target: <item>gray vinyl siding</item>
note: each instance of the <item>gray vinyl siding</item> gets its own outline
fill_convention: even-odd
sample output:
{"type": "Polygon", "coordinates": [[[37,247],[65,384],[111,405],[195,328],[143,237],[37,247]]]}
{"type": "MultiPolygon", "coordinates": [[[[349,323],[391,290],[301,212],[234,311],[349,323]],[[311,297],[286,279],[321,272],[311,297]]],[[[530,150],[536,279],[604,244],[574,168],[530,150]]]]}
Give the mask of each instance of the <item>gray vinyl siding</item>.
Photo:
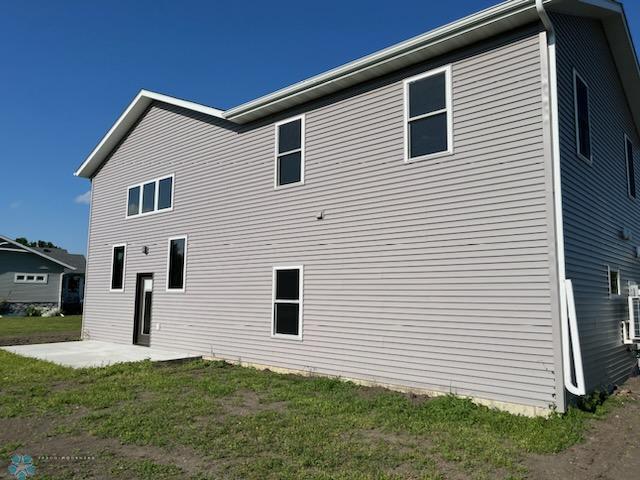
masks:
{"type": "Polygon", "coordinates": [[[560,104],[561,169],[566,266],[566,277],[573,280],[587,387],[590,391],[598,386],[618,383],[629,375],[637,362],[622,342],[621,321],[627,317],[626,297],[628,281],[640,282],[640,261],[635,256],[635,246],[640,244],[640,199],[632,200],[627,193],[624,134],[634,142],[637,175],[640,143],[604,32],[598,21],[556,14],[553,19],[558,31],[558,83],[560,104]],[[591,165],[577,157],[576,148],[573,79],[574,67],[589,86],[593,161],[591,165]],[[620,270],[623,296],[608,297],[607,265],[620,270]],[[633,239],[627,242],[621,238],[620,231],[624,226],[632,231],[633,239]]]}
{"type": "Polygon", "coordinates": [[[84,327],[89,338],[131,343],[136,273],[153,272],[155,280],[151,346],[178,348],[249,362],[543,407],[553,404],[556,392],[552,323],[552,287],[548,172],[543,137],[540,45],[536,28],[488,50],[452,56],[454,136],[455,155],[408,164],[404,163],[403,78],[446,64],[447,59],[367,84],[290,114],[306,113],[306,154],[305,185],[274,191],[274,122],[289,115],[242,127],[162,104],[154,104],[94,177],[84,327]],[[304,265],[303,341],[271,338],[272,268],[279,265],[304,265]],[[126,186],[175,172],[174,211],[125,220],[126,186]],[[166,293],[167,238],[188,234],[187,280],[185,293],[166,293]],[[109,293],[111,245],[127,242],[125,293],[109,293]],[[324,209],[325,220],[315,218],[324,209]]]}
{"type": "Polygon", "coordinates": [[[0,251],[0,301],[27,303],[58,303],[60,298],[60,275],[64,268],[32,253],[17,253],[0,251]],[[31,273],[35,274],[42,273],[48,274],[48,283],[41,284],[14,283],[15,273],[31,273]]]}

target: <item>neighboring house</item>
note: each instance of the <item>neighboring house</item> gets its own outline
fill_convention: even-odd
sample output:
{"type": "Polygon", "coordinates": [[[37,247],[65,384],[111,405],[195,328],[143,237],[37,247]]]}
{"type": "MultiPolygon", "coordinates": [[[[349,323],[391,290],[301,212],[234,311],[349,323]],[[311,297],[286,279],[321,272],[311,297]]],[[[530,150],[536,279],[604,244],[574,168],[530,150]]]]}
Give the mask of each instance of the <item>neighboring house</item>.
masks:
{"type": "Polygon", "coordinates": [[[81,314],[84,300],[84,291],[86,260],[84,255],[80,254],[70,254],[67,250],[59,248],[46,248],[33,248],[38,251],[54,259],[74,267],[74,270],[66,269],[62,278],[62,290],[61,307],[64,313],[69,314],[81,314]]]}
{"type": "Polygon", "coordinates": [[[70,254],[65,250],[57,248],[35,248],[27,247],[7,237],[0,235],[0,314],[20,315],[25,313],[27,307],[31,305],[43,309],[61,308],[64,312],[81,313],[84,294],[84,280],[85,260],[83,255],[70,254]]]}
{"type": "Polygon", "coordinates": [[[621,324],[627,317],[627,294],[640,279],[640,201],[637,197],[636,164],[640,150],[640,72],[621,3],[613,1],[512,0],[266,96],[225,111],[142,90],[75,174],[92,180],[87,289],[83,330],[84,338],[194,351],[213,357],[281,370],[310,372],[428,393],[453,393],[508,410],[531,414],[564,411],[572,396],[624,381],[637,366],[632,346],[625,344],[621,324]]]}

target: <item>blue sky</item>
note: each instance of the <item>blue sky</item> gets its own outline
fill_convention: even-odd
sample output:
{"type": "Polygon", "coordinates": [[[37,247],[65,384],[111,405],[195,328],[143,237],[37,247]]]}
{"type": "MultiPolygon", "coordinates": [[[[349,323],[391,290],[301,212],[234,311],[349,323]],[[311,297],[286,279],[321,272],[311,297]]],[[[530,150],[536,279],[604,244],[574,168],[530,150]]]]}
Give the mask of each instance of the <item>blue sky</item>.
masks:
{"type": "MultiPolygon", "coordinates": [[[[430,2],[407,0],[399,2],[360,0],[328,0],[307,5],[297,1],[266,2],[178,1],[149,0],[94,2],[82,0],[40,1],[0,1],[0,166],[0,234],[52,241],[74,252],[86,251],[88,205],[81,200],[90,187],[88,181],[71,175],[141,87],[221,108],[231,107],[497,3],[493,0],[458,0],[450,2],[430,2]]],[[[640,4],[627,0],[626,7],[634,39],[640,38],[640,4]]]]}

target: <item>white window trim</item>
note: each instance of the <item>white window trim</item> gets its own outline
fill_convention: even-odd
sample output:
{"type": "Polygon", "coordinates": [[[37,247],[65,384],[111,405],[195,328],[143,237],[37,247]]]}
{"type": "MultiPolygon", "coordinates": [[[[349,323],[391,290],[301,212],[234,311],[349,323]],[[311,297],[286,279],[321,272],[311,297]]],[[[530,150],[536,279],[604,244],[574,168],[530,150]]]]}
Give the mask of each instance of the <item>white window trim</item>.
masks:
{"type": "Polygon", "coordinates": [[[453,134],[452,80],[451,65],[448,65],[405,79],[403,83],[404,91],[404,159],[406,163],[437,158],[451,155],[454,153],[453,134]],[[439,110],[415,117],[412,120],[428,117],[447,112],[447,150],[411,158],[410,155],[409,102],[410,98],[409,87],[411,83],[433,76],[441,74],[445,72],[445,99],[446,105],[444,109],[439,110]]]}
{"type": "Polygon", "coordinates": [[[127,254],[128,248],[127,243],[120,243],[118,244],[113,244],[111,247],[111,257],[110,270],[109,291],[121,293],[125,291],[126,277],[126,264],[127,254]],[[122,285],[122,289],[116,289],[112,288],[113,282],[113,269],[115,253],[115,249],[118,247],[124,247],[123,270],[122,276],[123,278],[122,285]]]}
{"type": "Polygon", "coordinates": [[[168,293],[183,293],[186,291],[187,275],[188,241],[188,235],[179,235],[168,238],[167,245],[167,253],[166,282],[165,286],[168,293]],[[182,239],[184,240],[184,251],[183,274],[183,285],[181,289],[175,288],[170,288],[169,285],[170,261],[171,245],[171,241],[182,239]]]}
{"type": "Polygon", "coordinates": [[[306,126],[306,114],[302,114],[275,123],[275,137],[274,160],[274,190],[279,190],[293,187],[303,185],[305,184],[305,172],[306,144],[305,140],[306,126]],[[298,152],[299,150],[301,153],[301,166],[300,181],[283,185],[278,184],[279,177],[278,172],[278,163],[279,157],[289,154],[298,152]],[[296,149],[281,153],[279,153],[279,127],[284,124],[290,123],[301,119],[301,144],[300,149],[296,149]]]}
{"type": "Polygon", "coordinates": [[[272,280],[271,325],[271,337],[297,341],[302,341],[303,335],[303,303],[304,269],[304,265],[279,265],[273,267],[272,280]],[[276,273],[280,270],[292,270],[295,269],[299,270],[299,300],[277,300],[278,303],[286,303],[299,304],[298,331],[298,335],[279,334],[275,332],[276,325],[275,324],[276,283],[276,273]]]}
{"type": "Polygon", "coordinates": [[[620,296],[621,294],[621,274],[619,269],[614,270],[613,271],[609,265],[607,265],[608,277],[607,276],[608,282],[608,288],[609,296],[620,296]],[[618,281],[617,284],[618,291],[616,292],[612,292],[611,289],[611,276],[612,272],[616,272],[618,277],[618,281]]]}
{"type": "Polygon", "coordinates": [[[126,194],[125,217],[126,219],[142,217],[150,215],[173,211],[174,207],[175,183],[175,173],[174,173],[146,181],[128,186],[126,190],[126,194]],[[159,181],[172,178],[171,203],[171,207],[159,210],[158,211],[159,189],[159,181]],[[154,210],[142,213],[143,186],[150,183],[155,183],[154,202],[154,210]],[[128,210],[129,202],[129,191],[139,186],[139,213],[131,215],[130,216],[128,210]]]}
{"type": "Polygon", "coordinates": [[[575,137],[576,145],[576,153],[580,159],[591,165],[593,161],[593,146],[592,123],[593,118],[591,112],[591,100],[590,87],[583,77],[579,74],[575,68],[573,70],[573,86],[574,108],[575,137]],[[589,123],[590,156],[591,157],[587,157],[580,152],[580,138],[578,116],[577,80],[579,79],[584,84],[587,90],[587,107],[589,123]]]}
{"type": "Polygon", "coordinates": [[[18,272],[14,274],[14,283],[23,284],[48,284],[48,273],[28,273],[18,272]],[[35,279],[39,276],[45,277],[42,282],[35,279]],[[34,280],[27,280],[26,276],[34,276],[34,280]],[[24,276],[24,280],[18,280],[17,276],[24,276]]]}
{"type": "MultiPolygon", "coordinates": [[[[638,192],[638,186],[637,181],[635,186],[636,188],[636,196],[631,195],[631,178],[629,168],[628,157],[629,153],[628,148],[629,144],[631,144],[633,150],[635,150],[632,140],[625,134],[624,137],[624,150],[625,154],[624,159],[626,172],[627,188],[628,197],[632,200],[636,199],[638,192]]],[[[632,153],[632,162],[634,165],[634,178],[635,176],[635,160],[634,151],[632,153]]]]}

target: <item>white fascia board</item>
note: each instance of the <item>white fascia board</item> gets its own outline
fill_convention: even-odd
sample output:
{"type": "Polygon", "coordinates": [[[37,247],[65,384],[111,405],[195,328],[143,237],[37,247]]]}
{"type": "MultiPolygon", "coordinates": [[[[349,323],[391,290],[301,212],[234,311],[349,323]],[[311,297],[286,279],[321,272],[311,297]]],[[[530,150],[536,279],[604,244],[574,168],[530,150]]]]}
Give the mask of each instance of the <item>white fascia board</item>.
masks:
{"type": "Polygon", "coordinates": [[[141,90],[98,144],[73,175],[77,176],[90,178],[97,169],[153,101],[158,101],[219,118],[224,118],[224,111],[193,102],[180,99],[158,93],[145,90],[141,90]]]}
{"type": "Polygon", "coordinates": [[[5,236],[0,235],[0,239],[8,243],[18,247],[30,253],[32,253],[64,267],[72,270],[76,270],[77,268],[60,261],[40,252],[31,248],[21,244],[5,236]]]}

